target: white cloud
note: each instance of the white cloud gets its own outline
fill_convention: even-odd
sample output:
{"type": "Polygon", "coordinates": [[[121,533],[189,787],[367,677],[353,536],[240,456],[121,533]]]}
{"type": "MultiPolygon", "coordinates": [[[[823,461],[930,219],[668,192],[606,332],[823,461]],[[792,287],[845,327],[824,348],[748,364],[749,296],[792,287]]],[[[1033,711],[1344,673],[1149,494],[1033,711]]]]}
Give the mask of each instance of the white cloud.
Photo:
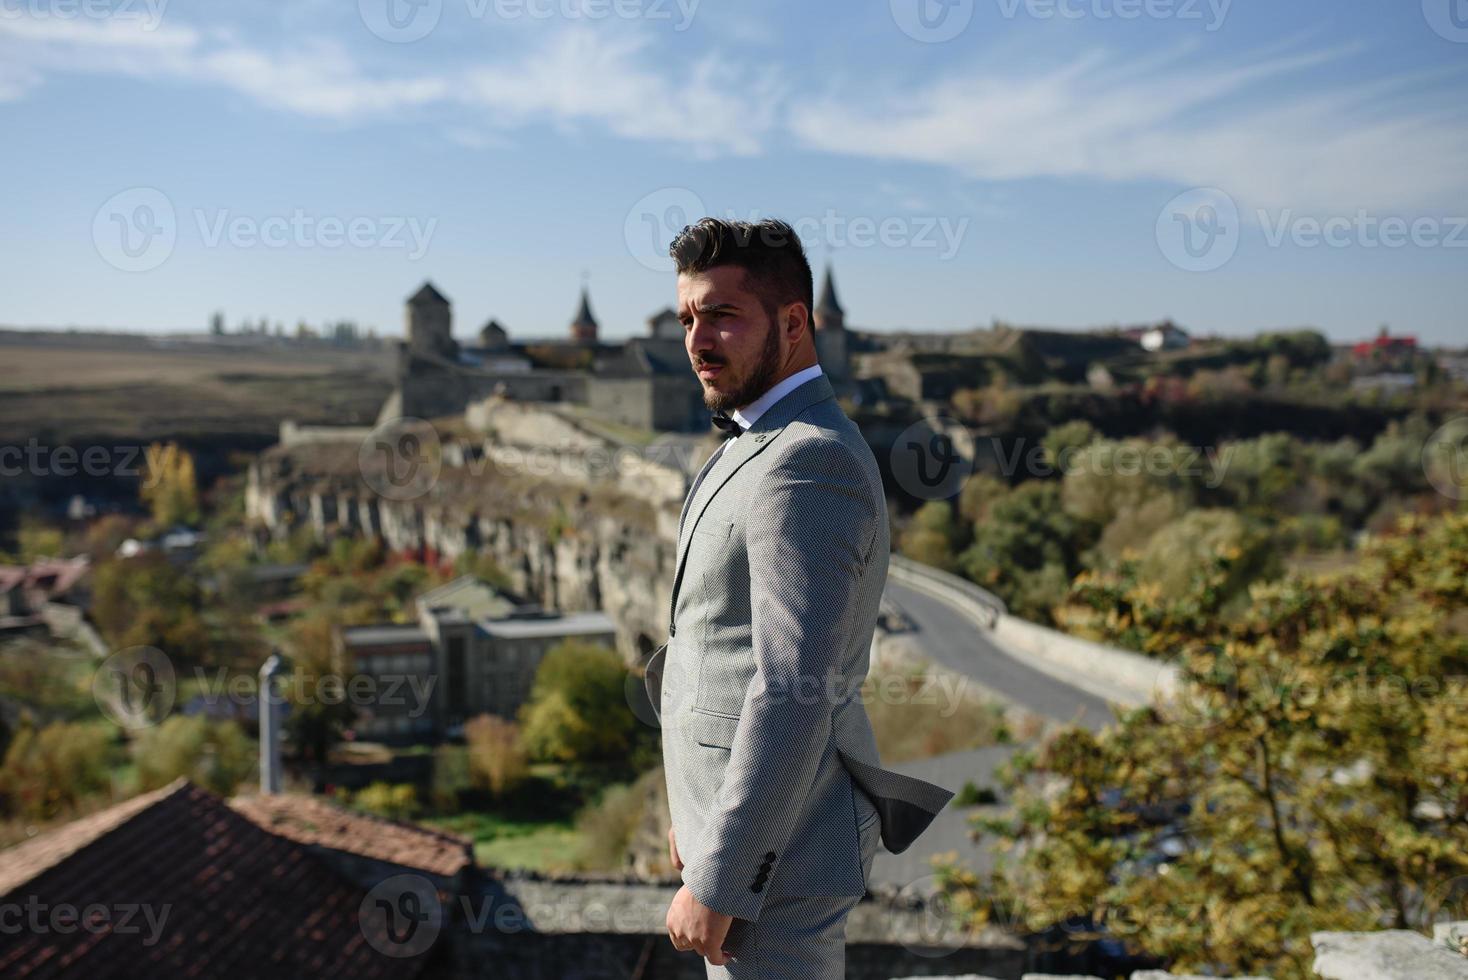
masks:
{"type": "MultiPolygon", "coordinates": [[[[1300,51],[1296,40],[1240,60],[1202,59],[1199,43],[1128,60],[1099,50],[1057,65],[1053,55],[1005,50],[1003,59],[903,85],[868,73],[813,94],[794,88],[806,77],[743,55],[737,60],[709,50],[696,57],[670,57],[646,32],[569,24],[538,31],[545,39],[505,57],[429,63],[411,72],[382,72],[335,38],[301,39],[274,48],[244,41],[230,29],[196,30],[172,18],[149,28],[145,20],[0,17],[0,102],[24,98],[53,73],[107,74],[218,85],[272,109],[333,121],[364,122],[419,110],[454,143],[494,146],[518,129],[537,124],[677,147],[696,158],[758,155],[788,143],[865,158],[931,164],[978,183],[1049,177],[1086,181],[1159,180],[1183,187],[1216,185],[1232,194],[1247,214],[1256,208],[1331,211],[1468,208],[1468,130],[1455,103],[1435,112],[1420,94],[1452,87],[1430,77],[1380,79],[1344,86],[1319,82],[1321,72],[1354,67],[1360,47],[1300,51]]],[[[380,44],[360,53],[383,58],[380,44]]]]}
{"type": "Polygon", "coordinates": [[[0,80],[0,98],[19,98],[48,73],[81,73],[173,78],[218,84],[269,107],[320,118],[353,121],[415,108],[445,106],[453,113],[456,133],[548,122],[563,126],[594,125],[623,138],[678,144],[701,156],[757,153],[772,127],[781,100],[775,74],[765,71],[750,79],[711,53],[679,69],[656,58],[646,38],[622,36],[578,26],[553,34],[548,42],[511,60],[389,78],[367,71],[339,42],[323,39],[298,43],[286,50],[271,51],[241,43],[226,31],[206,36],[171,23],[151,29],[119,20],[45,20],[0,18],[0,54],[14,54],[0,80]]]}
{"type": "Polygon", "coordinates": [[[684,74],[657,68],[646,38],[629,37],[606,40],[590,30],[568,30],[514,64],[484,66],[468,74],[468,100],[492,110],[498,118],[520,123],[546,118],[562,123],[597,122],[623,138],[677,143],[704,157],[727,152],[745,156],[760,151],[774,123],[781,90],[773,72],[759,73],[751,83],[713,54],[701,58],[684,74]]]}
{"type": "Polygon", "coordinates": [[[942,165],[981,180],[1057,177],[1116,181],[1158,179],[1184,186],[1217,186],[1231,192],[1244,207],[1349,210],[1463,205],[1468,182],[1459,162],[1468,157],[1468,128],[1411,105],[1380,105],[1390,86],[1379,84],[1300,95],[1286,92],[1286,79],[1347,57],[1351,48],[1275,56],[1240,65],[1204,64],[1187,47],[1148,62],[1123,63],[1100,51],[1053,69],[1012,67],[967,71],[884,98],[850,88],[792,107],[789,126],[809,147],[858,156],[942,165]]]}

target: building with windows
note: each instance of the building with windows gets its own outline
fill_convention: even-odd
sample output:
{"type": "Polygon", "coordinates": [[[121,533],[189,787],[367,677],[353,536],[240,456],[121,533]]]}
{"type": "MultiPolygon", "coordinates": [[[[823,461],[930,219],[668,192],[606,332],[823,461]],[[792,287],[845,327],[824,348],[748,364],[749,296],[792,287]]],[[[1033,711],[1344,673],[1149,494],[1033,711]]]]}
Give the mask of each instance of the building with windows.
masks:
{"type": "Polygon", "coordinates": [[[367,696],[352,699],[358,711],[357,732],[364,737],[393,744],[433,741],[461,735],[464,722],[480,713],[512,718],[529,697],[535,675],[547,651],[566,640],[575,639],[616,648],[614,621],[600,611],[564,613],[549,611],[501,591],[476,578],[464,576],[416,598],[417,624],[378,624],[340,628],[337,634],[337,668],[345,677],[356,678],[367,696]]]}

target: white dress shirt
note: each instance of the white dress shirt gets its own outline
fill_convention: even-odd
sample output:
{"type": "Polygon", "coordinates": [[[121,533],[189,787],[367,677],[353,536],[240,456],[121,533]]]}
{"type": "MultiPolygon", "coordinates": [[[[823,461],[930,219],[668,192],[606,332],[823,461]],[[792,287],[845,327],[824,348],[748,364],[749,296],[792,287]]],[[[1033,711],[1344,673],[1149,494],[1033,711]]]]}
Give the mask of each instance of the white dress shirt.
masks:
{"type": "Polygon", "coordinates": [[[741,425],[742,429],[748,430],[758,419],[765,412],[786,394],[813,378],[822,374],[822,369],[818,363],[796,372],[778,382],[749,405],[736,409],[731,413],[731,417],[741,425]]]}

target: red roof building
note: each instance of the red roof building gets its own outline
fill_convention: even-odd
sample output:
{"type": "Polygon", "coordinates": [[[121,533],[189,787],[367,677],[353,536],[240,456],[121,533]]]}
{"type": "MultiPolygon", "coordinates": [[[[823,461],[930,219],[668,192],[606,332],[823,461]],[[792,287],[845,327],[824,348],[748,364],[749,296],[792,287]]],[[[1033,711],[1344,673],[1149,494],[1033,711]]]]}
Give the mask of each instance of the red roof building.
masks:
{"type": "Polygon", "coordinates": [[[456,874],[470,863],[468,844],[438,833],[346,813],[326,804],[241,801],[234,806],[181,778],[170,785],[73,822],[0,853],[0,907],[10,919],[0,951],[0,976],[11,978],[143,978],[315,978],[331,976],[408,980],[421,974],[432,949],[403,957],[370,912],[373,894],[305,840],[343,851],[366,852],[388,870],[410,875],[422,869],[434,878],[456,874]]]}

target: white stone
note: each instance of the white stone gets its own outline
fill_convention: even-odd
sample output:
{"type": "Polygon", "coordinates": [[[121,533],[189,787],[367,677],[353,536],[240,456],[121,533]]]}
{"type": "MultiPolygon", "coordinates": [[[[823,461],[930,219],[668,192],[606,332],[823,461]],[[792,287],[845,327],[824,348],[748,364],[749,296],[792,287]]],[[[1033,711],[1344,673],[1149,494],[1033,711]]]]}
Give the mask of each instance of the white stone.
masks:
{"type": "Polygon", "coordinates": [[[1323,932],[1312,934],[1311,940],[1316,952],[1314,970],[1322,980],[1468,980],[1468,958],[1436,945],[1421,934],[1403,929],[1370,933],[1323,932]]]}
{"type": "Polygon", "coordinates": [[[1468,920],[1434,924],[1434,942],[1457,952],[1468,952],[1468,920]]]}

